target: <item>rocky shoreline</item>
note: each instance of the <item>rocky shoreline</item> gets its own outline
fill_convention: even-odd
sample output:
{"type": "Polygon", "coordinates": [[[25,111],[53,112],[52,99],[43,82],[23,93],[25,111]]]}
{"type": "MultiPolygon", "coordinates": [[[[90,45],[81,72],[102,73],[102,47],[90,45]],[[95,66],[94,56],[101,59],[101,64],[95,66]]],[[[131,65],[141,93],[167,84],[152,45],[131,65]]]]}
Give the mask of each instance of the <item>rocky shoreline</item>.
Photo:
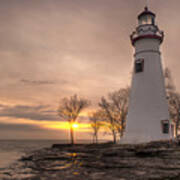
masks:
{"type": "Polygon", "coordinates": [[[153,142],[145,144],[131,145],[115,145],[110,143],[100,144],[88,144],[90,145],[81,144],[72,146],[65,144],[58,144],[54,145],[50,148],[45,148],[26,155],[10,166],[9,168],[0,170],[0,179],[3,180],[70,180],[144,180],[180,180],[180,146],[178,141],[174,142],[160,141],[162,142],[153,142]]]}

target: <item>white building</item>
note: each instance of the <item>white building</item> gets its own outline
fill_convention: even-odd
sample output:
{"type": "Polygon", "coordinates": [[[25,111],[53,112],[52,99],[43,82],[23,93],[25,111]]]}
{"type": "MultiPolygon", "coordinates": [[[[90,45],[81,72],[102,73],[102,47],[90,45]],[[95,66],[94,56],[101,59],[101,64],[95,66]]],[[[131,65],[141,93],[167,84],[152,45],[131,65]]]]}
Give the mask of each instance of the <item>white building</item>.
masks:
{"type": "Polygon", "coordinates": [[[170,128],[168,106],[166,96],[164,81],[163,73],[162,69],[161,58],[160,46],[163,41],[164,35],[163,31],[160,31],[158,27],[155,22],[155,14],[150,11],[146,6],[144,10],[138,17],[138,26],[131,36],[131,42],[135,49],[134,60],[134,67],[132,81],[130,99],[128,112],[127,119],[126,129],[124,138],[122,139],[122,143],[136,143],[152,141],[170,139],[170,128]]]}

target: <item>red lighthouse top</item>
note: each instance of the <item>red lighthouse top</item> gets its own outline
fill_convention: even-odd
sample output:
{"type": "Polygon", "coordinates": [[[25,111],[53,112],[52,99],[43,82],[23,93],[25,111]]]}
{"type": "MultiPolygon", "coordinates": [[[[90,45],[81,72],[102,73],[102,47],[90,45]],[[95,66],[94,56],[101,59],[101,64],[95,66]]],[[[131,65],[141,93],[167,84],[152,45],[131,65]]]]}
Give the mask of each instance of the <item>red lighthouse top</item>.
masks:
{"type": "Polygon", "coordinates": [[[156,15],[148,9],[147,5],[144,9],[144,11],[138,15],[138,28],[137,26],[136,31],[133,32],[130,37],[131,39],[132,45],[135,45],[136,42],[142,39],[155,39],[159,40],[160,44],[163,41],[164,35],[163,31],[160,31],[157,25],[155,25],[155,19],[156,15]]]}

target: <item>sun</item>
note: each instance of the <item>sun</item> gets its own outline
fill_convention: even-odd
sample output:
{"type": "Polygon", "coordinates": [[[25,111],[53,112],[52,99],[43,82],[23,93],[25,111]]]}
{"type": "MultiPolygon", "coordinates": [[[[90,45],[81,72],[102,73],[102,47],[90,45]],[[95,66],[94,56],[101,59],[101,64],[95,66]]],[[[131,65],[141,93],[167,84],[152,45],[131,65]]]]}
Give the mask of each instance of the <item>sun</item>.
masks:
{"type": "Polygon", "coordinates": [[[72,126],[75,130],[76,129],[80,126],[76,123],[73,123],[72,126]]]}

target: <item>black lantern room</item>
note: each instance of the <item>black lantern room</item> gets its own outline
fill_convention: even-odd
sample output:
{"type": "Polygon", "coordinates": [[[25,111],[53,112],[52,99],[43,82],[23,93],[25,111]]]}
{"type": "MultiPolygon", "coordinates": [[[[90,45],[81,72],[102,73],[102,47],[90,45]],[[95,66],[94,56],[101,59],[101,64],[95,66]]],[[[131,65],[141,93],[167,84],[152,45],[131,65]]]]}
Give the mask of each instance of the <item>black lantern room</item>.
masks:
{"type": "Polygon", "coordinates": [[[141,14],[140,13],[138,17],[139,25],[148,25],[146,24],[151,25],[151,24],[154,25],[155,23],[155,14],[147,9],[149,8],[147,7],[146,6],[144,10],[141,14]]]}

